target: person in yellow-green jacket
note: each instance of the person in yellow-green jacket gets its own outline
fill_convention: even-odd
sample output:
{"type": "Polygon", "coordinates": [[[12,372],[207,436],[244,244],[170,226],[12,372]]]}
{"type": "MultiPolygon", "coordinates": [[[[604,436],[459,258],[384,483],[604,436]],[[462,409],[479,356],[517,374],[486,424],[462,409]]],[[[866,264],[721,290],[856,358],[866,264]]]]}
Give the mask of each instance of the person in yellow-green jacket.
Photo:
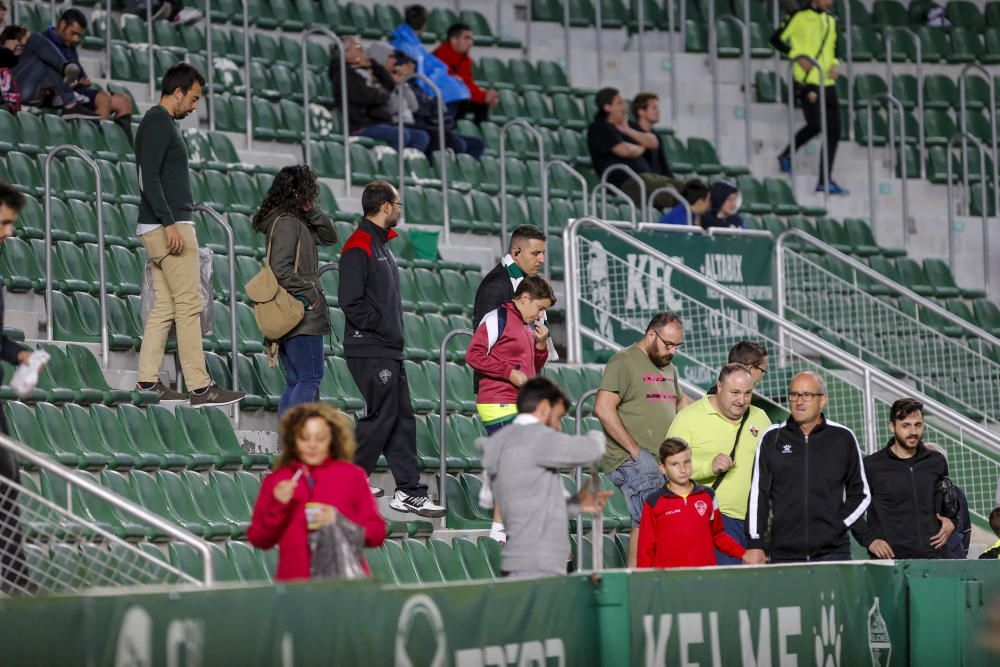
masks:
{"type": "MultiPolygon", "coordinates": [[[[698,483],[713,489],[721,511],[725,531],[743,547],[747,545],[745,522],[755,456],[760,435],[772,425],[764,410],[751,405],[753,389],[758,378],[749,366],[739,363],[729,363],[720,370],[715,393],[710,393],[679,412],[671,424],[667,436],[682,438],[689,444],[692,454],[691,478],[698,483]]],[[[741,560],[723,553],[717,549],[716,558],[719,565],[740,564],[741,560]]]]}
{"type": "MultiPolygon", "coordinates": [[[[1000,559],[1000,540],[999,540],[979,555],[978,559],[987,560],[1000,559]]],[[[1000,537],[1000,507],[996,507],[991,512],[989,516],[989,525],[999,539],[1000,537]]]]}
{"type": "MultiPolygon", "coordinates": [[[[797,150],[822,132],[821,116],[820,73],[807,57],[817,60],[823,72],[830,172],[832,170],[841,131],[838,99],[835,85],[840,63],[836,56],[836,43],[837,39],[836,18],[830,11],[834,0],[812,0],[807,6],[793,15],[771,36],[771,44],[794,62],[795,94],[799,99],[807,124],[796,133],[793,146],[787,147],[778,157],[781,171],[791,172],[791,150],[797,150]]],[[[848,191],[837,184],[826,173],[821,154],[817,192],[823,191],[824,182],[828,181],[830,194],[847,195],[848,191]]]]}

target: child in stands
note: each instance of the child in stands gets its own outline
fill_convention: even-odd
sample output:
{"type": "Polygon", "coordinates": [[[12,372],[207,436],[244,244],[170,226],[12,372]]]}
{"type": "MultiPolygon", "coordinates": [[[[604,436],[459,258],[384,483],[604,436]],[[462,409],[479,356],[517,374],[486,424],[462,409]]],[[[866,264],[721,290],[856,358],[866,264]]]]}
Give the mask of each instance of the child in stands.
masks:
{"type": "Polygon", "coordinates": [[[692,567],[716,565],[715,548],[735,558],[743,558],[746,550],[725,532],[722,516],[713,490],[691,481],[692,459],[690,447],[681,438],[668,438],[661,444],[659,452],[660,466],[668,481],[664,488],[649,495],[644,504],[640,525],[637,564],[640,568],[692,567]]]}

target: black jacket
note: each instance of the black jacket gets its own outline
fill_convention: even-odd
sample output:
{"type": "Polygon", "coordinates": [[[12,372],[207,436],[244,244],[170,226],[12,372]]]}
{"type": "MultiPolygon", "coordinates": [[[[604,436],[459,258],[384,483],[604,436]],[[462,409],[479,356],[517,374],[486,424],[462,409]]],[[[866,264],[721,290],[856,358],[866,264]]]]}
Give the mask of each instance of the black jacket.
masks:
{"type": "MultiPolygon", "coordinates": [[[[3,335],[4,307],[4,290],[0,286],[0,359],[15,367],[19,365],[18,354],[27,348],[3,335]]],[[[16,458],[6,449],[0,447],[0,476],[19,482],[19,472],[16,458]]],[[[0,433],[9,434],[4,412],[0,404],[0,433]]],[[[0,381],[5,379],[6,371],[0,367],[0,381]]]]}
{"type": "MultiPolygon", "coordinates": [[[[503,304],[512,300],[514,295],[514,290],[509,273],[503,263],[498,263],[482,280],[475,295],[474,308],[473,331],[477,328],[486,314],[498,308],[503,304]]],[[[477,394],[481,376],[478,372],[474,372],[473,379],[473,389],[477,394]]]]}
{"type": "Polygon", "coordinates": [[[386,243],[398,235],[392,230],[384,230],[365,217],[344,245],[340,259],[339,303],[346,319],[343,343],[346,357],[376,357],[402,360],[404,346],[402,304],[398,267],[386,243]]]}
{"type": "Polygon", "coordinates": [[[867,511],[871,497],[862,462],[862,455],[854,434],[845,427],[821,417],[821,421],[807,437],[791,417],[783,424],[775,424],[762,434],[755,460],[748,503],[747,520],[748,548],[765,549],[773,560],[807,560],[836,552],[849,551],[848,529],[867,511]]]}
{"type": "MultiPolygon", "coordinates": [[[[395,86],[392,76],[384,66],[373,61],[371,67],[373,81],[366,78],[353,66],[347,64],[346,71],[347,94],[348,100],[348,118],[351,134],[375,124],[391,123],[392,116],[388,107],[389,96],[395,86]]],[[[338,59],[333,59],[329,71],[334,97],[339,109],[340,101],[340,68],[338,59]]]]}
{"type": "Polygon", "coordinates": [[[288,338],[299,335],[326,335],[330,330],[330,318],[318,273],[318,245],[331,245],[337,243],[337,235],[332,221],[319,209],[315,207],[308,212],[294,214],[284,211],[273,211],[263,222],[261,230],[266,236],[265,244],[270,244],[269,264],[279,284],[295,297],[303,297],[309,304],[301,322],[284,337],[288,338]],[[298,267],[296,271],[296,253],[298,253],[298,267]]]}
{"type": "MultiPolygon", "coordinates": [[[[867,547],[877,538],[888,542],[897,558],[946,558],[946,550],[931,548],[930,538],[940,530],[941,525],[935,514],[944,514],[941,497],[935,490],[937,482],[949,474],[946,459],[938,453],[929,450],[920,443],[914,456],[903,460],[891,451],[892,440],[885,448],[864,458],[865,473],[871,488],[872,500],[867,513],[867,520],[863,518],[854,524],[851,531],[861,545],[867,547]]],[[[948,517],[957,523],[958,517],[948,517]]]]}
{"type": "Polygon", "coordinates": [[[0,47],[0,68],[8,68],[13,69],[18,64],[19,58],[12,50],[4,47],[0,47]]]}

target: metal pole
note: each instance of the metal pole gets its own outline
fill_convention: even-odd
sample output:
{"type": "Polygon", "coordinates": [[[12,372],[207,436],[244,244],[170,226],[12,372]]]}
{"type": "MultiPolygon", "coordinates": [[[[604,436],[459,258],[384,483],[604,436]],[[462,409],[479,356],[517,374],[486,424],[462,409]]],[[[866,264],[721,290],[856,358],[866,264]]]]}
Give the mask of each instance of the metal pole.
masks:
{"type": "MultiPolygon", "coordinates": [[[[467,328],[461,328],[450,331],[443,339],[439,351],[440,378],[439,431],[439,501],[442,507],[447,507],[447,491],[446,487],[447,467],[447,405],[446,382],[447,346],[451,339],[460,335],[466,335],[470,337],[474,335],[474,331],[467,328]]],[[[442,520],[442,527],[447,527],[447,515],[442,520]]]]}
{"type": "MultiPolygon", "coordinates": [[[[961,132],[967,132],[966,117],[965,81],[967,72],[971,69],[975,69],[984,75],[989,88],[990,108],[991,144],[993,163],[993,177],[995,210],[1000,212],[1000,167],[998,147],[997,124],[996,92],[994,79],[986,68],[977,63],[970,63],[963,68],[960,78],[961,132]]],[[[963,140],[963,165],[967,164],[967,154],[966,145],[963,140]]],[[[965,168],[966,180],[965,186],[968,191],[967,165],[965,168]]]]}
{"type": "Polygon", "coordinates": [[[351,197],[351,167],[349,137],[348,105],[347,94],[345,48],[343,42],[337,35],[327,28],[315,27],[305,31],[302,35],[302,63],[303,99],[305,119],[304,136],[304,158],[307,165],[311,165],[311,122],[308,61],[308,41],[311,36],[324,36],[330,39],[337,48],[339,54],[340,70],[340,102],[342,114],[342,126],[344,155],[345,197],[351,197]]]}
{"type": "Polygon", "coordinates": [[[206,104],[210,132],[215,132],[214,75],[214,65],[211,10],[211,0],[204,0],[204,10],[206,25],[206,41],[207,63],[207,71],[205,75],[207,79],[208,88],[206,104]]]}
{"type": "MultiPolygon", "coordinates": [[[[743,82],[745,139],[745,163],[749,166],[752,162],[752,80],[750,56],[750,33],[748,24],[737,17],[729,15],[722,17],[718,21],[727,21],[735,24],[740,28],[742,45],[741,64],[743,82]]],[[[714,23],[710,23],[710,37],[712,64],[713,108],[713,129],[716,148],[721,150],[720,139],[720,121],[718,96],[718,65],[719,61],[717,29],[714,23]]],[[[714,8],[714,0],[708,5],[714,8]]]]}
{"type": "Polygon", "coordinates": [[[863,374],[863,380],[864,402],[863,409],[865,428],[866,451],[869,455],[873,453],[878,449],[877,438],[877,430],[875,404],[874,405],[875,398],[872,385],[872,378],[870,368],[865,368],[863,374]]]}
{"type": "Polygon", "coordinates": [[[112,78],[112,38],[111,34],[112,30],[111,14],[112,10],[112,0],[107,0],[105,12],[105,59],[106,63],[105,72],[105,82],[106,88],[112,78]]]}
{"type": "Polygon", "coordinates": [[[47,340],[54,341],[52,293],[52,254],[51,163],[55,156],[64,151],[73,153],[81,158],[94,173],[95,179],[96,208],[98,247],[98,263],[100,328],[102,367],[106,369],[109,364],[109,345],[107,323],[107,294],[106,263],[104,247],[103,185],[99,165],[82,149],[74,145],[62,144],[49,150],[46,155],[43,168],[44,186],[45,242],[45,297],[47,340]]]}
{"type": "Polygon", "coordinates": [[[848,138],[853,140],[854,136],[853,124],[854,112],[853,67],[854,63],[853,58],[853,46],[851,36],[852,24],[852,16],[851,1],[843,2],[845,9],[845,20],[847,79],[848,101],[848,138]]]}
{"type": "Polygon", "coordinates": [[[546,166],[547,171],[556,166],[561,167],[571,174],[580,184],[582,193],[582,197],[584,208],[584,214],[587,215],[587,204],[589,197],[588,190],[588,185],[585,177],[577,170],[564,160],[556,159],[548,162],[546,166]]]}
{"type": "MultiPolygon", "coordinates": [[[[641,209],[641,220],[648,221],[648,212],[646,206],[646,202],[647,196],[645,183],[639,174],[625,164],[618,163],[609,166],[601,175],[600,186],[609,185],[608,178],[611,173],[618,171],[624,172],[630,178],[638,184],[639,188],[639,201],[641,209]]],[[[633,201],[616,186],[615,193],[625,197],[629,202],[633,201]]],[[[606,196],[602,194],[602,205],[606,205],[606,196]]],[[[592,206],[592,211],[596,213],[596,207],[592,206]]],[[[634,228],[637,228],[635,221],[633,223],[634,228]]],[[[605,212],[602,208],[602,218],[605,212]]],[[[597,189],[593,192],[596,193],[597,189]]]]}
{"type": "MultiPolygon", "coordinates": [[[[500,169],[501,231],[500,235],[501,255],[507,252],[507,196],[506,153],[505,140],[510,127],[517,125],[522,127],[535,138],[538,149],[538,160],[541,183],[540,183],[542,203],[543,233],[548,236],[549,219],[548,204],[548,186],[544,144],[544,139],[540,132],[529,122],[520,118],[515,118],[510,120],[502,126],[499,137],[500,151],[500,169]]],[[[544,262],[544,273],[549,276],[549,258],[547,252],[544,262]]]]}
{"type": "Polygon", "coordinates": [[[596,211],[597,213],[596,198],[599,192],[602,196],[602,202],[601,219],[606,219],[606,206],[607,202],[606,195],[608,191],[619,196],[629,205],[631,217],[631,226],[633,231],[637,231],[639,226],[636,206],[632,199],[619,188],[608,182],[602,182],[595,187],[591,194],[591,210],[596,218],[596,211]]]}
{"type": "Polygon", "coordinates": [[[752,164],[753,149],[752,128],[752,86],[753,88],[751,57],[751,44],[749,0],[744,0],[745,19],[740,22],[737,18],[737,23],[741,25],[743,38],[742,43],[742,48],[744,111],[745,138],[746,164],[749,168],[752,164]]]}
{"type": "Polygon", "coordinates": [[[680,27],[679,31],[680,41],[680,52],[686,52],[686,10],[687,4],[686,0],[679,0],[680,12],[680,27]]]}
{"type": "MultiPolygon", "coordinates": [[[[572,70],[571,63],[572,61],[570,43],[570,32],[571,28],[570,23],[570,2],[563,2],[563,22],[564,44],[564,50],[565,66],[568,77],[572,70]]],[[[503,3],[498,3],[498,5],[503,3]]]]}
{"type": "MultiPolygon", "coordinates": [[[[653,203],[657,195],[662,192],[668,193],[674,196],[675,200],[679,203],[684,206],[686,217],[686,226],[693,226],[693,216],[690,204],[673,186],[662,186],[650,192],[647,202],[646,211],[652,211],[654,207],[653,203]]],[[[653,219],[646,219],[645,222],[653,223],[653,219]]]]}
{"type": "Polygon", "coordinates": [[[604,65],[603,60],[602,23],[602,2],[599,0],[594,3],[595,15],[595,33],[596,41],[595,45],[597,60],[597,68],[598,88],[602,87],[603,83],[603,73],[604,65]]]}
{"type": "MultiPolygon", "coordinates": [[[[524,52],[526,56],[530,57],[531,41],[531,35],[532,15],[533,9],[532,4],[532,0],[527,0],[526,5],[526,18],[524,52]]],[[[497,15],[498,19],[497,24],[497,30],[500,31],[500,16],[503,3],[499,2],[497,4],[497,15]]]]}
{"type": "Polygon", "coordinates": [[[147,30],[148,62],[149,96],[151,100],[156,99],[155,72],[155,56],[152,13],[152,0],[146,0],[146,24],[147,30]]]}
{"type": "MultiPolygon", "coordinates": [[[[227,235],[227,247],[229,266],[228,274],[231,348],[231,378],[233,391],[239,391],[238,359],[239,351],[237,333],[237,318],[236,263],[234,235],[231,226],[222,215],[206,204],[201,203],[193,205],[193,210],[205,213],[209,219],[221,226],[227,235]]],[[[233,404],[233,421],[235,429],[239,429],[240,417],[239,402],[233,404]]]]}
{"type": "MultiPolygon", "coordinates": [[[[582,429],[583,407],[586,401],[597,395],[598,389],[591,389],[580,396],[576,404],[575,425],[577,437],[582,435],[582,429]]],[[[576,529],[576,535],[578,554],[583,542],[583,519],[582,514],[577,518],[576,529]]],[[[575,480],[578,492],[583,484],[583,470],[582,466],[578,466],[575,470],[575,480]]],[[[591,490],[597,492],[600,488],[600,479],[592,477],[591,482],[591,490]],[[595,482],[598,484],[596,489],[592,486],[595,482]]],[[[577,557],[576,570],[578,572],[582,571],[581,563],[583,558],[577,557]]]]}
{"type": "MultiPolygon", "coordinates": [[[[671,97],[670,101],[671,115],[671,120],[674,127],[678,126],[679,114],[678,110],[677,65],[677,45],[678,35],[675,29],[674,0],[665,0],[665,6],[668,16],[669,48],[670,62],[670,85],[671,97]]],[[[683,24],[681,30],[683,33],[683,24]]]]}
{"type": "Polygon", "coordinates": [[[955,140],[959,138],[960,134],[955,134],[950,138],[946,147],[946,180],[948,239],[949,266],[955,267],[955,248],[956,242],[955,237],[954,216],[953,177],[952,160],[953,156],[952,151],[955,140]]]}
{"type": "MultiPolygon", "coordinates": [[[[637,41],[637,48],[639,75],[639,89],[645,92],[646,88],[645,83],[646,79],[645,74],[645,59],[644,38],[645,28],[644,24],[645,20],[645,0],[637,0],[637,18],[638,22],[637,41]]],[[[599,0],[597,4],[601,4],[599,0]]]]}
{"type": "Polygon", "coordinates": [[[252,95],[251,64],[251,55],[249,31],[249,21],[248,0],[242,0],[243,18],[243,38],[244,64],[245,99],[246,103],[245,111],[246,115],[246,141],[248,150],[252,150],[253,136],[252,95]]]}
{"type": "MultiPolygon", "coordinates": [[[[412,79],[417,79],[427,84],[435,95],[437,107],[439,154],[438,158],[441,162],[441,169],[443,200],[443,213],[444,217],[443,244],[447,246],[450,242],[450,228],[449,189],[444,117],[444,105],[443,96],[438,86],[428,77],[418,72],[414,72],[403,79],[397,86],[404,86],[412,79]]],[[[399,190],[400,202],[405,204],[404,195],[405,176],[404,149],[404,126],[402,111],[398,115],[398,141],[397,145],[399,172],[399,190]]],[[[401,91],[399,102],[401,109],[404,102],[401,91]]],[[[405,206],[401,213],[405,220],[405,206]]]]}
{"type": "MultiPolygon", "coordinates": [[[[867,100],[868,117],[867,121],[868,135],[867,149],[868,159],[869,189],[869,207],[872,226],[876,224],[877,203],[875,191],[873,135],[873,126],[874,104],[877,100],[884,99],[887,103],[887,109],[890,129],[893,125],[893,112],[898,111],[900,119],[900,130],[899,141],[901,157],[901,171],[900,169],[902,206],[902,238],[904,250],[908,248],[909,224],[908,179],[905,156],[906,139],[905,116],[905,110],[901,102],[896,97],[889,93],[880,93],[867,100]]],[[[890,156],[896,149],[894,135],[891,131],[889,142],[890,156]]]]}
{"type": "MultiPolygon", "coordinates": [[[[721,135],[718,96],[718,40],[714,0],[708,0],[707,4],[708,10],[707,24],[708,29],[709,53],[711,76],[711,91],[713,115],[713,141],[717,150],[721,151],[721,135]]],[[[687,0],[681,0],[683,4],[687,0]]]]}
{"type": "MultiPolygon", "coordinates": [[[[574,241],[576,237],[564,232],[562,239],[564,250],[564,288],[566,300],[567,363],[582,363],[582,336],[579,324],[580,318],[577,300],[580,294],[579,283],[579,260],[577,254],[577,245],[574,241]]],[[[574,224],[572,220],[566,228],[570,229],[574,224]]],[[[592,215],[596,215],[596,211],[592,211],[592,215]]]]}

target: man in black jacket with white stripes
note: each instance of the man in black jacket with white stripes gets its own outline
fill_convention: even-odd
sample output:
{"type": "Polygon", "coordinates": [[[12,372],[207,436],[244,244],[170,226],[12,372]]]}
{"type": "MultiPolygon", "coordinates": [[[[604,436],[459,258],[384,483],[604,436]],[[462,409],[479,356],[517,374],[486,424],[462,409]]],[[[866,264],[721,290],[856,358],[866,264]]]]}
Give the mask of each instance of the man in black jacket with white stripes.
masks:
{"type": "Polygon", "coordinates": [[[872,487],[872,501],[866,516],[854,524],[852,531],[856,539],[877,558],[945,558],[948,538],[955,529],[957,494],[953,505],[945,502],[941,481],[949,476],[945,457],[923,444],[923,405],[913,397],[896,400],[890,410],[890,428],[894,435],[886,447],[864,458],[865,473],[872,487]]]}
{"type": "Polygon", "coordinates": [[[872,500],[857,439],[851,430],[826,418],[822,412],[827,403],[827,384],[813,372],[803,372],[793,377],[789,391],[791,416],[784,424],[775,424],[762,435],[756,455],[747,510],[748,564],[762,564],[766,562],[838,561],[851,559],[848,531],[863,515],[872,500]]]}

